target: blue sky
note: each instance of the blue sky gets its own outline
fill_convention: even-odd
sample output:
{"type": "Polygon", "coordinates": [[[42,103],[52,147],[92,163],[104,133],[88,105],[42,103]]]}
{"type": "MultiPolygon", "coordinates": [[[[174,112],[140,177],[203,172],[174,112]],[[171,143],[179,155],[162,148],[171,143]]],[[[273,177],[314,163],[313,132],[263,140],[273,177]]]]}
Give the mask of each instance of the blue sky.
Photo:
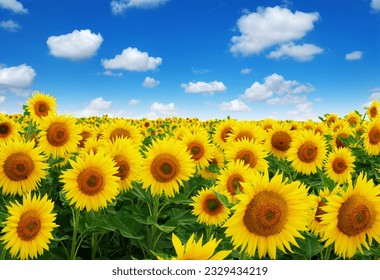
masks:
{"type": "Polygon", "coordinates": [[[380,0],[350,0],[342,1],[320,0],[297,1],[213,0],[73,0],[51,1],[25,0],[0,0],[0,112],[20,113],[27,99],[35,91],[53,95],[57,100],[59,112],[83,116],[108,114],[127,118],[188,117],[197,117],[203,120],[228,117],[255,120],[267,118],[301,120],[314,119],[327,113],[335,113],[342,117],[353,109],[364,113],[363,106],[375,98],[380,98],[380,0]]]}

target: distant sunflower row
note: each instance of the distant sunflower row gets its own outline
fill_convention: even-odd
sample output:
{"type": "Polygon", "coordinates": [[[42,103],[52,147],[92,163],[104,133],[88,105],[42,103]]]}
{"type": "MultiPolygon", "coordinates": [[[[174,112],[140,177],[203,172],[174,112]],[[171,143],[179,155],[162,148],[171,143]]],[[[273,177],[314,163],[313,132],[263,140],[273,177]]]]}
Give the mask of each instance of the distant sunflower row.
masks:
{"type": "MultiPolygon", "coordinates": [[[[227,258],[233,251],[243,253],[250,258],[277,258],[279,251],[290,255],[306,232],[316,237],[325,249],[334,246],[334,252],[338,257],[351,258],[358,252],[362,254],[380,243],[380,191],[378,174],[380,147],[380,132],[379,101],[373,101],[363,116],[355,110],[342,118],[335,114],[326,115],[318,121],[278,121],[270,119],[255,121],[240,121],[231,119],[202,121],[195,118],[170,118],[153,120],[100,117],[79,118],[57,113],[55,97],[37,91],[29,98],[23,115],[0,114],[0,186],[2,199],[7,206],[0,238],[12,257],[24,259],[36,258],[46,250],[54,239],[54,232],[59,231],[57,219],[64,200],[73,212],[73,224],[80,216],[80,211],[97,213],[116,203],[121,195],[131,192],[137,184],[159,202],[163,209],[178,193],[187,196],[191,202],[184,201],[183,209],[190,209],[197,222],[206,228],[218,230],[220,241],[209,235],[206,245],[202,246],[203,236],[196,242],[194,232],[188,233],[187,245],[183,245],[175,233],[180,227],[173,228],[171,237],[177,256],[166,256],[170,259],[180,258],[227,258]],[[201,178],[193,193],[187,191],[189,183],[194,177],[201,178]],[[222,239],[228,241],[230,248],[213,253],[222,239]]],[[[155,224],[159,221],[159,211],[154,212],[148,203],[150,211],[157,214],[155,224]]],[[[72,243],[77,242],[75,228],[72,243]]],[[[157,243],[161,236],[157,234],[157,243]]]]}

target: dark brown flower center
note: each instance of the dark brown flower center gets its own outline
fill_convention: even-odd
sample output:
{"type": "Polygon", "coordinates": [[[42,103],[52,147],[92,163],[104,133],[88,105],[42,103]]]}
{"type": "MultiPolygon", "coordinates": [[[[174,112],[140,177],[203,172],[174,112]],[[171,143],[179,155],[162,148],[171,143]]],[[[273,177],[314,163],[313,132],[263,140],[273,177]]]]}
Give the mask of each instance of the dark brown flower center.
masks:
{"type": "Polygon", "coordinates": [[[288,211],[287,210],[287,204],[283,197],[277,193],[270,191],[262,191],[253,197],[253,198],[247,206],[243,219],[244,224],[248,231],[257,235],[264,236],[268,236],[277,234],[281,232],[284,228],[287,218],[288,211]]]}
{"type": "Polygon", "coordinates": [[[102,173],[96,168],[94,167],[89,167],[85,169],[78,175],[77,180],[78,186],[81,192],[86,195],[90,196],[94,196],[100,192],[104,189],[104,182],[102,173]]]}
{"type": "Polygon", "coordinates": [[[53,122],[49,127],[47,131],[47,139],[48,141],[51,145],[56,147],[65,145],[69,140],[69,132],[67,127],[66,124],[58,122],[53,122]]]}
{"type": "Polygon", "coordinates": [[[39,117],[44,117],[48,115],[49,111],[49,107],[47,103],[43,101],[37,101],[34,105],[34,110],[35,114],[39,117]]]}
{"type": "Polygon", "coordinates": [[[214,194],[208,194],[204,199],[202,205],[202,209],[209,215],[215,215],[219,214],[222,210],[223,209],[223,205],[221,203],[214,194]]]}
{"type": "Polygon", "coordinates": [[[230,194],[235,195],[238,188],[241,193],[243,190],[243,186],[242,188],[241,182],[245,182],[244,181],[243,177],[239,174],[234,174],[230,176],[229,177],[227,181],[227,190],[228,190],[230,194]]]}
{"type": "Polygon", "coordinates": [[[41,228],[41,222],[39,216],[37,212],[33,210],[30,210],[21,215],[20,220],[18,223],[17,229],[17,233],[19,238],[24,241],[30,241],[34,239],[38,234],[41,228]]]}
{"type": "Polygon", "coordinates": [[[320,223],[322,221],[321,216],[325,214],[326,213],[323,209],[322,211],[322,207],[326,205],[326,204],[322,199],[318,204],[317,210],[315,216],[315,220],[320,223]]]}
{"type": "Polygon", "coordinates": [[[314,162],[317,156],[317,147],[311,142],[304,142],[306,143],[302,144],[298,150],[297,154],[299,159],[303,162],[308,163],[314,162]]]}
{"type": "Polygon", "coordinates": [[[173,156],[170,154],[164,153],[156,156],[152,162],[151,167],[151,172],[156,181],[162,182],[166,182],[170,181],[176,176],[179,171],[179,163],[177,159],[173,156]]]}
{"type": "Polygon", "coordinates": [[[287,133],[283,131],[277,131],[272,135],[271,142],[272,147],[273,147],[278,150],[284,152],[288,150],[290,146],[291,140],[291,136],[287,133]]]}
{"type": "Polygon", "coordinates": [[[256,166],[258,159],[257,157],[252,151],[248,150],[242,150],[238,152],[235,158],[235,160],[241,160],[245,163],[244,164],[248,165],[252,168],[254,168],[256,166]]]}
{"type": "Polygon", "coordinates": [[[347,168],[347,165],[344,159],[338,157],[336,158],[335,158],[332,164],[332,168],[333,170],[336,174],[340,174],[344,172],[347,168]]]}
{"type": "Polygon", "coordinates": [[[5,122],[0,124],[0,138],[5,138],[9,136],[11,134],[12,130],[11,126],[7,123],[5,122]]]}
{"type": "Polygon", "coordinates": [[[116,162],[116,166],[118,169],[118,173],[115,175],[117,176],[122,180],[126,179],[128,176],[130,168],[129,167],[128,161],[124,159],[124,157],[118,155],[114,157],[114,161],[116,162]]]}
{"type": "Polygon", "coordinates": [[[377,145],[379,143],[380,139],[380,129],[374,127],[374,128],[371,129],[369,133],[369,142],[373,145],[377,145]]]}
{"type": "Polygon", "coordinates": [[[360,195],[353,195],[345,201],[341,206],[339,210],[338,217],[338,227],[340,231],[349,236],[354,236],[372,227],[375,221],[376,217],[376,212],[373,204],[364,197],[360,195]]]}
{"type": "Polygon", "coordinates": [[[203,157],[204,153],[204,148],[202,144],[196,142],[192,142],[187,145],[187,148],[191,155],[192,159],[197,160],[201,159],[203,157]]]}
{"type": "Polygon", "coordinates": [[[118,138],[131,138],[131,135],[129,131],[125,129],[121,128],[115,128],[111,133],[109,139],[110,137],[110,140],[114,141],[118,138]]]}
{"type": "Polygon", "coordinates": [[[32,172],[34,168],[34,163],[31,157],[25,153],[19,152],[20,153],[15,153],[10,155],[5,161],[3,167],[4,172],[7,177],[11,180],[15,181],[19,181],[26,180],[28,177],[32,172]]]}

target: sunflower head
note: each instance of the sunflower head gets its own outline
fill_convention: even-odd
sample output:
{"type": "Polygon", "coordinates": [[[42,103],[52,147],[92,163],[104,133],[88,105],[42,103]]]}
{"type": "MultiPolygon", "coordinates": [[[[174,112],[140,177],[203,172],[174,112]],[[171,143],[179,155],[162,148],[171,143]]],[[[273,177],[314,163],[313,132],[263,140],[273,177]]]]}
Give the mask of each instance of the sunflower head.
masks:
{"type": "Polygon", "coordinates": [[[12,257],[17,257],[20,259],[36,258],[43,253],[44,250],[48,250],[48,245],[53,238],[52,233],[53,229],[58,226],[54,223],[57,214],[53,213],[54,204],[46,195],[43,197],[33,196],[29,193],[23,197],[22,205],[18,202],[12,203],[7,207],[9,215],[3,224],[6,226],[1,230],[4,235],[0,238],[5,244],[5,249],[10,251],[12,257]]]}
{"type": "Polygon", "coordinates": [[[298,246],[294,237],[303,238],[300,232],[306,230],[312,216],[312,210],[314,206],[314,200],[309,197],[307,188],[301,183],[296,181],[291,183],[284,181],[281,174],[275,174],[273,178],[269,181],[269,176],[266,172],[264,175],[257,175],[253,180],[243,183],[245,192],[238,195],[238,203],[231,209],[235,212],[223,226],[227,228],[225,232],[227,237],[231,236],[232,242],[236,249],[239,247],[249,255],[254,256],[257,249],[260,259],[268,253],[270,258],[275,259],[277,248],[285,253],[285,248],[291,251],[290,244],[298,246]]]}
{"type": "Polygon", "coordinates": [[[47,116],[52,113],[56,113],[56,99],[52,96],[37,91],[33,93],[32,97],[28,99],[27,104],[27,110],[30,114],[31,117],[33,121],[39,123],[42,119],[42,118],[47,116]]]}
{"type": "Polygon", "coordinates": [[[380,227],[380,191],[379,187],[375,186],[372,180],[367,180],[367,176],[362,173],[358,176],[354,187],[351,182],[346,191],[338,194],[340,195],[330,195],[327,199],[327,205],[321,208],[325,213],[322,217],[321,223],[327,226],[322,241],[326,241],[324,246],[328,246],[334,242],[334,250],[336,254],[345,258],[351,258],[358,249],[363,254],[362,246],[368,249],[371,244],[373,239],[380,241],[380,234],[378,230],[380,227]]]}

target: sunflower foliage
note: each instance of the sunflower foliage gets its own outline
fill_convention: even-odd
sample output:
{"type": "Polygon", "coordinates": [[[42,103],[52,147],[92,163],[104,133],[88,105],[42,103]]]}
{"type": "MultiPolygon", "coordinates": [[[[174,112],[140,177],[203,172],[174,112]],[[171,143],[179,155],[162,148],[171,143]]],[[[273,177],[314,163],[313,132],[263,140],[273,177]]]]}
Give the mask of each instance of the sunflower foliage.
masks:
{"type": "Polygon", "coordinates": [[[0,113],[0,259],[99,259],[103,260],[164,259],[260,259],[306,260],[349,259],[367,260],[380,258],[380,121],[377,115],[379,103],[374,102],[362,115],[358,110],[342,117],[332,113],[320,117],[318,121],[284,121],[268,119],[255,121],[241,121],[230,118],[201,121],[196,118],[159,118],[155,120],[112,118],[107,115],[77,118],[69,115],[58,115],[55,97],[36,91],[23,107],[23,113],[10,115],[0,113]]]}

